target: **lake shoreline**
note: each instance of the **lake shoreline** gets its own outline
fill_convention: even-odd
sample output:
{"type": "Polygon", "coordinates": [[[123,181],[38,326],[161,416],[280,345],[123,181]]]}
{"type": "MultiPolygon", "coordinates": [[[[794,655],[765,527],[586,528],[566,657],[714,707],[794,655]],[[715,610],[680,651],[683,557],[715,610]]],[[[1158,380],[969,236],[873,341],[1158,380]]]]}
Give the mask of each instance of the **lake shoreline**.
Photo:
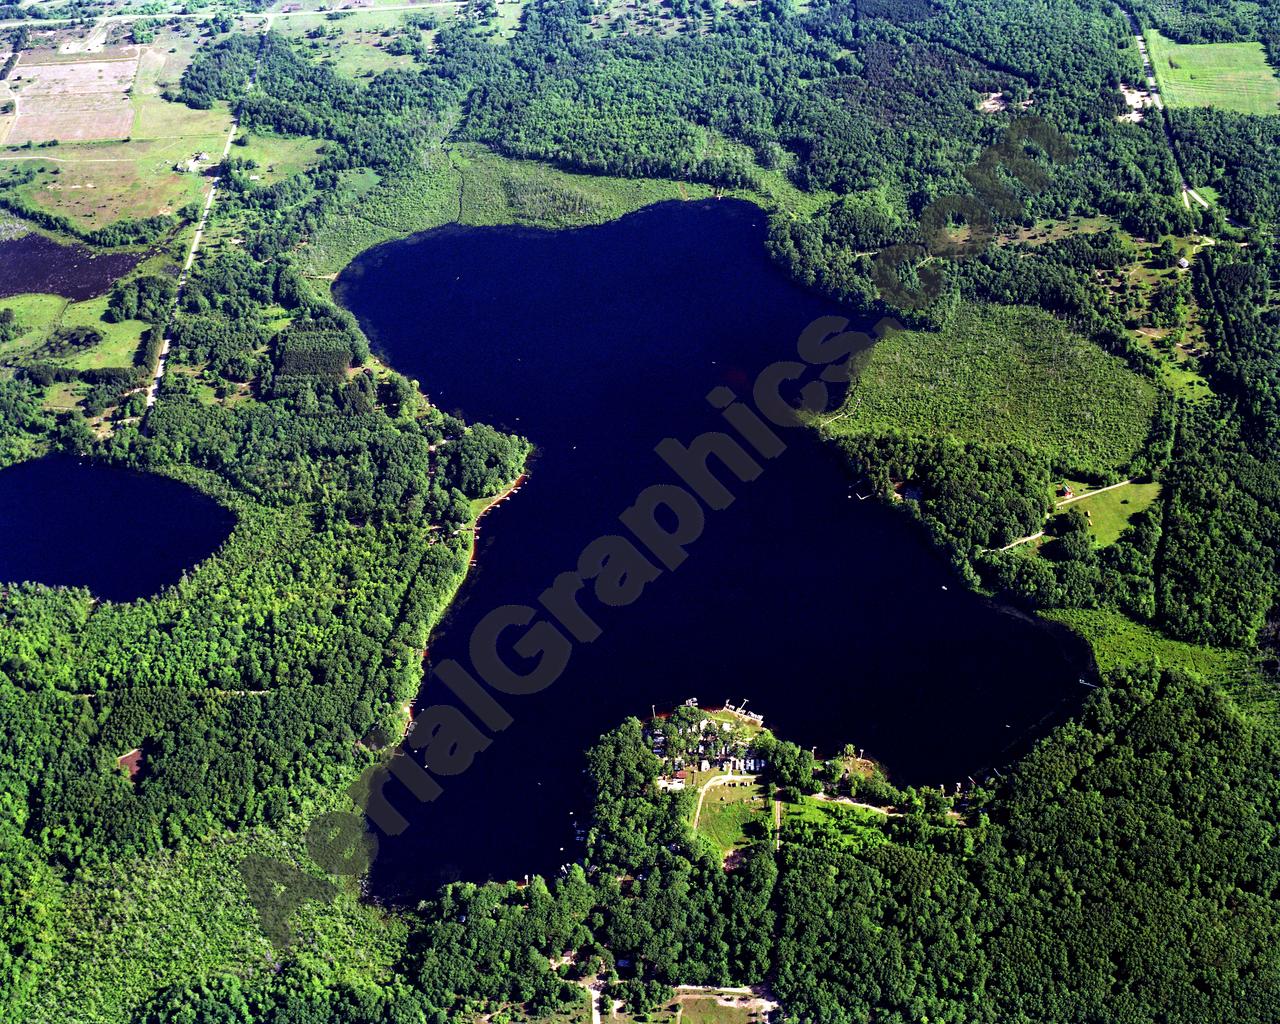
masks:
{"type": "MultiPolygon", "coordinates": [[[[826,749],[855,731],[866,750],[905,783],[950,781],[1002,757],[1010,740],[1080,693],[1072,670],[1037,626],[996,612],[964,588],[915,526],[885,507],[851,500],[847,468],[810,431],[801,431],[757,483],[733,483],[739,498],[727,511],[707,510],[706,528],[683,567],[651,584],[655,594],[624,610],[602,607],[583,590],[584,611],[601,626],[600,640],[574,645],[563,678],[537,695],[501,699],[512,720],[437,800],[422,806],[393,779],[386,794],[414,826],[383,842],[369,890],[384,903],[411,903],[450,879],[509,878],[555,870],[571,841],[570,814],[585,807],[579,790],[583,750],[621,720],[700,691],[748,698],[780,734],[826,749]],[[485,811],[498,792],[504,793],[502,823],[485,811]],[[991,705],[1002,709],[1000,723],[980,712],[991,705]],[[810,538],[800,549],[786,537],[810,538]]],[[[469,664],[468,643],[480,617],[514,603],[536,609],[538,596],[577,561],[590,540],[619,533],[618,517],[645,488],[672,480],[672,469],[653,454],[663,436],[687,442],[725,423],[702,396],[719,383],[741,394],[759,369],[788,354],[805,324],[839,309],[788,280],[764,249],[765,215],[751,203],[723,201],[661,203],[600,226],[557,231],[448,226],[369,250],[334,281],[334,293],[355,316],[387,365],[424,384],[433,406],[528,436],[537,446],[537,484],[518,505],[488,502],[484,555],[475,546],[464,579],[431,629],[430,661],[469,664]],[[572,275],[592,266],[592,288],[572,275]],[[676,286],[697,278],[698,290],[676,286]]],[[[418,699],[452,703],[443,686],[418,699]]]]}

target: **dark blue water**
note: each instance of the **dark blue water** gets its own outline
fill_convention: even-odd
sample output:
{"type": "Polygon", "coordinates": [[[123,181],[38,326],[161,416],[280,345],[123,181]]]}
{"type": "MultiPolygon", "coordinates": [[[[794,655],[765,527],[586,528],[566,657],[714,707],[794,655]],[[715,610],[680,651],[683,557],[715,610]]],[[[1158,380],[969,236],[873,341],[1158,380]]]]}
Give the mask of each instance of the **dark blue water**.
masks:
{"type": "MultiPolygon", "coordinates": [[[[445,795],[423,806],[393,783],[386,791],[412,824],[398,839],[383,839],[371,886],[383,898],[413,901],[447,878],[508,878],[553,869],[573,856],[571,814],[583,806],[582,750],[623,718],[696,696],[705,704],[747,699],[777,732],[828,754],[851,741],[883,761],[899,783],[950,783],[997,764],[1079,700],[1082,650],[1056,632],[998,609],[963,589],[905,514],[852,498],[844,463],[803,430],[787,432],[788,450],[751,483],[733,483],[736,503],[708,517],[686,563],[661,577],[630,607],[606,610],[588,596],[584,604],[604,629],[598,641],[577,647],[562,678],[540,694],[501,699],[515,720],[464,774],[443,780],[445,795]]],[[[503,603],[531,604],[595,537],[621,532],[617,517],[647,485],[678,481],[652,449],[665,436],[685,441],[724,424],[703,397],[719,383],[747,394],[758,371],[773,360],[795,358],[797,334],[832,306],[787,281],[764,252],[765,217],[745,202],[662,204],[602,227],[554,233],[508,228],[446,228],[372,250],[343,273],[337,290],[396,368],[418,379],[439,406],[525,434],[539,446],[527,486],[483,521],[478,567],[431,649],[431,661],[466,657],[476,620],[503,603]]],[[[441,683],[428,679],[421,705],[449,700],[441,683]]]]}
{"type": "Polygon", "coordinates": [[[77,459],[68,455],[55,455],[15,465],[0,471],[0,582],[34,581],[50,585],[85,587],[102,599],[123,602],[150,595],[181,579],[182,573],[212,553],[228,537],[235,518],[226,508],[191,487],[171,479],[77,459]]]}

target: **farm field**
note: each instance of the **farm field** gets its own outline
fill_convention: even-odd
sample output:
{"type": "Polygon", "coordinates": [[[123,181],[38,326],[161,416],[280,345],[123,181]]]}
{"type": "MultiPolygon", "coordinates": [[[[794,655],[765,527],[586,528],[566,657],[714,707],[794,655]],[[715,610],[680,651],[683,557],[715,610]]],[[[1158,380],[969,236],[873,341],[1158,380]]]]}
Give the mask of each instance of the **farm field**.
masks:
{"type": "Polygon", "coordinates": [[[137,52],[131,56],[69,61],[56,59],[40,63],[40,54],[24,54],[6,83],[5,99],[15,101],[16,114],[1,142],[10,145],[53,141],[87,141],[127,138],[132,128],[133,112],[129,96],[138,68],[137,52]]]}
{"type": "Polygon", "coordinates": [[[1166,104],[1171,107],[1211,106],[1246,114],[1272,114],[1280,112],[1280,81],[1268,63],[1261,42],[1243,42],[1186,45],[1174,42],[1153,29],[1145,34],[1152,63],[1166,104]]]}
{"type": "Polygon", "coordinates": [[[883,431],[906,431],[919,436],[947,435],[965,441],[998,441],[1044,455],[1056,464],[1099,474],[1125,466],[1142,444],[1155,403],[1155,388],[1115,358],[1044,313],[1027,307],[960,306],[941,332],[900,331],[882,339],[864,356],[843,408],[823,421],[824,430],[835,437],[883,431]]]}
{"type": "MultiPolygon", "coordinates": [[[[20,115],[9,129],[8,152],[0,151],[0,168],[34,171],[35,180],[19,188],[23,198],[86,229],[100,228],[119,220],[173,213],[187,203],[200,201],[207,189],[207,180],[200,174],[175,169],[201,153],[216,157],[221,151],[232,120],[225,103],[210,110],[194,110],[161,97],[164,90],[175,85],[201,42],[194,21],[165,27],[144,47],[128,47],[133,56],[127,60],[101,60],[101,54],[63,53],[50,45],[22,58],[49,62],[35,66],[47,80],[41,87],[48,93],[56,81],[62,92],[46,95],[44,102],[59,104],[69,113],[54,113],[45,123],[49,130],[31,138],[57,137],[62,144],[30,153],[16,145],[30,136],[29,97],[39,97],[33,88],[45,79],[39,77],[29,82],[22,62],[16,71],[20,115]],[[61,117],[85,117],[107,96],[111,102],[103,123],[90,135],[66,134],[56,127],[61,117]],[[100,82],[109,81],[114,92],[103,92],[100,82]],[[98,79],[98,68],[111,71],[98,79]]],[[[62,32],[53,37],[60,45],[78,47],[82,41],[62,32]]]]}

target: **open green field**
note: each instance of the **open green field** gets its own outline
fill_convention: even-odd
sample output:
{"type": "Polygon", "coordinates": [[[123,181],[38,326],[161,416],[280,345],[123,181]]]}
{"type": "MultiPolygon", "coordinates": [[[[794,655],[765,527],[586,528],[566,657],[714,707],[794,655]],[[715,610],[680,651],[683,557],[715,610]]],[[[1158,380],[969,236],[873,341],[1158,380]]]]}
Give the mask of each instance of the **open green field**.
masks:
{"type": "Polygon", "coordinates": [[[135,354],[140,346],[142,334],[148,325],[140,321],[130,320],[110,324],[101,319],[107,305],[107,296],[68,305],[62,315],[59,325],[63,327],[87,326],[102,331],[105,337],[102,342],[66,360],[66,365],[76,369],[132,366],[135,354]]]}
{"type": "Polygon", "coordinates": [[[1132,483],[1072,502],[1064,510],[1075,509],[1087,516],[1095,542],[1100,546],[1106,546],[1115,542],[1127,527],[1132,516],[1149,507],[1160,494],[1160,483],[1132,483]]]}
{"type": "Polygon", "coordinates": [[[79,302],[71,302],[62,297],[50,295],[23,295],[0,300],[0,309],[13,309],[24,332],[2,350],[6,359],[34,353],[57,327],[89,326],[102,332],[105,336],[101,343],[67,358],[54,361],[80,369],[131,365],[145,325],[138,321],[107,323],[100,320],[108,302],[105,296],[79,302]]]}
{"type": "Polygon", "coordinates": [[[1256,41],[1189,45],[1172,42],[1153,29],[1146,32],[1148,50],[1165,103],[1170,107],[1211,106],[1246,114],[1280,114],[1280,82],[1266,59],[1262,44],[1256,41]]]}
{"type": "MultiPolygon", "coordinates": [[[[23,333],[0,349],[0,361],[12,365],[35,361],[47,361],[77,370],[86,370],[110,367],[131,367],[147,325],[138,321],[107,323],[100,319],[108,301],[105,296],[80,302],[71,302],[62,297],[50,295],[22,295],[0,300],[0,309],[13,309],[23,333]],[[58,328],[90,327],[103,333],[103,341],[91,347],[70,352],[52,353],[46,344],[58,328]]],[[[55,382],[46,388],[45,405],[55,412],[68,412],[77,408],[90,390],[90,385],[80,381],[55,382]]],[[[93,425],[102,429],[102,420],[96,420],[93,425]]]]}
{"type": "Polygon", "coordinates": [[[682,1013],[680,1017],[681,1024],[748,1024],[763,1019],[759,1014],[738,1006],[725,1006],[712,997],[686,999],[682,1001],[682,1013]]]}
{"type": "MultiPolygon", "coordinates": [[[[643,1015],[634,1015],[623,1012],[610,1014],[608,1008],[604,1008],[603,1020],[612,1024],[761,1024],[768,1019],[763,1011],[750,1005],[725,1005],[718,1001],[713,994],[704,995],[682,992],[677,999],[643,1015]]],[[[727,1001],[751,1003],[751,997],[725,992],[724,997],[727,1001]]],[[[586,1011],[585,1021],[590,1020],[590,1012],[586,1011]]],[[[560,1018],[551,1018],[558,1024],[560,1018]]]]}
{"type": "Polygon", "coordinates": [[[1255,670],[1252,658],[1247,652],[1223,650],[1171,639],[1114,611],[1089,609],[1056,609],[1040,613],[1042,617],[1068,626],[1086,639],[1091,645],[1100,670],[1104,672],[1141,665],[1154,661],[1207,677],[1224,678],[1250,674],[1255,670]]]}
{"type": "Polygon", "coordinates": [[[251,132],[244,136],[243,145],[238,144],[232,147],[230,157],[253,161],[257,166],[250,174],[260,179],[258,184],[265,186],[303,172],[319,162],[321,141],[304,137],[293,138],[270,134],[251,132]]]}
{"type": "Polygon", "coordinates": [[[1155,388],[1113,357],[1044,312],[1029,307],[959,306],[941,332],[899,331],[887,335],[859,359],[858,375],[842,409],[821,424],[834,437],[891,431],[921,436],[949,435],[960,440],[1010,444],[1045,456],[1056,465],[1096,474],[1125,467],[1143,442],[1155,404],[1155,388]]]}
{"type": "Polygon", "coordinates": [[[1085,639],[1091,648],[1099,670],[1103,673],[1157,663],[1166,668],[1175,668],[1202,678],[1221,680],[1243,707],[1254,713],[1273,719],[1280,709],[1273,682],[1264,674],[1256,655],[1247,651],[1222,649],[1172,639],[1115,611],[1099,609],[1053,609],[1038,613],[1045,619],[1065,625],[1085,639]]]}
{"type": "Polygon", "coordinates": [[[59,319],[68,305],[68,300],[59,296],[39,294],[29,294],[0,299],[0,308],[14,311],[21,333],[14,340],[0,347],[0,355],[9,360],[29,352],[42,342],[59,319]]]}
{"type": "Polygon", "coordinates": [[[763,787],[753,783],[728,783],[709,788],[704,796],[697,831],[715,847],[723,859],[735,850],[742,849],[761,838],[769,811],[769,799],[763,787]]]}
{"type": "MultiPolygon", "coordinates": [[[[415,62],[410,52],[397,53],[393,42],[398,38],[430,48],[435,31],[410,26],[407,21],[419,11],[385,10],[369,7],[360,9],[335,10],[324,13],[300,13],[276,19],[273,29],[298,40],[311,57],[352,78],[358,79],[372,77],[388,70],[410,68],[415,62]]],[[[441,24],[453,17],[459,5],[451,0],[422,4],[421,14],[431,14],[441,24]]]]}
{"type": "Polygon", "coordinates": [[[807,796],[798,803],[783,802],[782,807],[782,838],[785,842],[796,828],[808,824],[830,826],[841,839],[856,851],[888,841],[882,829],[886,819],[884,815],[867,809],[807,796]]]}
{"type": "Polygon", "coordinates": [[[703,199],[715,194],[708,186],[653,179],[622,179],[563,171],[545,164],[507,159],[477,144],[460,144],[431,151],[420,171],[382,181],[352,179],[350,201],[315,234],[305,252],[312,276],[334,275],[360,252],[380,243],[457,220],[466,225],[485,226],[514,223],[549,228],[603,223],[655,202],[678,199],[703,199]],[[465,191],[460,205],[460,185],[465,180],[465,191]]]}

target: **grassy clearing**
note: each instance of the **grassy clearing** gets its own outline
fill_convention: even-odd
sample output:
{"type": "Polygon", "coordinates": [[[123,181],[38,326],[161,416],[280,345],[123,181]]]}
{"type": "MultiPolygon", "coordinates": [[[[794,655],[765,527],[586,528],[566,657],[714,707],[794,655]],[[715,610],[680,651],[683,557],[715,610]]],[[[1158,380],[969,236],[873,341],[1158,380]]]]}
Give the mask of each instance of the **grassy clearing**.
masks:
{"type": "Polygon", "coordinates": [[[1143,442],[1155,403],[1155,388],[1113,357],[1038,309],[961,306],[940,332],[895,331],[863,355],[860,371],[842,409],[825,420],[825,427],[835,436],[885,432],[952,436],[962,440],[1007,443],[1042,455],[1060,467],[1097,475],[1125,467],[1143,442]]]}
{"type": "MultiPolygon", "coordinates": [[[[416,11],[383,11],[372,7],[364,10],[343,10],[281,18],[273,23],[273,29],[298,40],[314,59],[349,77],[357,79],[370,78],[389,70],[411,68],[415,62],[411,53],[392,53],[391,42],[399,36],[429,49],[434,39],[435,31],[407,27],[405,19],[416,11]]],[[[452,16],[460,4],[449,2],[434,2],[422,5],[422,13],[432,13],[441,24],[452,16]]]]}
{"type": "Polygon", "coordinates": [[[742,849],[761,838],[761,829],[770,811],[768,795],[761,785],[750,783],[727,783],[710,788],[705,794],[697,831],[718,850],[722,859],[735,850],[742,849]]]}
{"type": "Polygon", "coordinates": [[[1158,662],[1163,666],[1177,668],[1207,678],[1236,679],[1244,680],[1256,677],[1257,669],[1253,656],[1243,651],[1212,648],[1171,639],[1114,611],[1086,609],[1056,609],[1040,613],[1044,618],[1067,626],[1082,636],[1092,648],[1100,670],[1105,672],[1158,662]]]}
{"type": "Polygon", "coordinates": [[[0,308],[13,310],[23,331],[17,338],[0,348],[0,353],[7,361],[30,351],[40,344],[48,335],[53,326],[58,322],[69,303],[67,299],[59,296],[39,294],[30,294],[10,297],[0,300],[0,308]]]}
{"type": "Polygon", "coordinates": [[[108,323],[100,319],[107,306],[107,296],[66,306],[59,325],[64,327],[89,326],[101,331],[105,336],[102,342],[66,360],[66,365],[78,369],[132,366],[135,354],[140,345],[143,331],[149,326],[141,321],[126,321],[115,323],[108,323]]]}
{"type": "Polygon", "coordinates": [[[334,275],[361,251],[386,241],[455,222],[477,226],[516,224],[552,228],[604,223],[652,203],[668,200],[707,198],[715,193],[709,187],[654,179],[621,179],[566,172],[542,163],[509,160],[478,145],[465,144],[431,152],[417,173],[368,185],[364,182],[352,182],[350,200],[342,205],[350,212],[332,218],[315,236],[305,251],[313,276],[334,275]]]}
{"type": "MultiPolygon", "coordinates": [[[[624,34],[668,37],[683,33],[704,34],[711,31],[716,19],[704,9],[694,8],[684,16],[677,15],[670,4],[664,0],[605,0],[594,7],[590,24],[591,35],[600,37],[624,34]]],[[[721,8],[728,14],[758,5],[758,0],[725,0],[721,8]]],[[[801,12],[807,8],[807,0],[800,0],[793,5],[801,12]]]]}
{"type": "Polygon", "coordinates": [[[1117,226],[1116,222],[1107,216],[1089,217],[1074,216],[1063,220],[1040,220],[1030,227],[1019,227],[999,237],[998,244],[1025,244],[1035,246],[1062,240],[1077,235],[1094,234],[1117,226]]]}
{"type": "MultiPolygon", "coordinates": [[[[1155,316],[1156,297],[1160,291],[1176,285],[1189,272],[1179,268],[1164,268],[1157,263],[1157,251],[1164,239],[1132,239],[1137,259],[1126,266],[1105,273],[1101,280],[1126,312],[1126,320],[1135,341],[1155,356],[1158,380],[1177,397],[1190,402],[1202,402],[1211,395],[1211,389],[1201,370],[1201,360],[1209,351],[1200,309],[1193,295],[1188,295],[1181,315],[1172,322],[1155,316]]],[[[1194,261],[1198,251],[1213,241],[1199,236],[1182,237],[1168,236],[1178,254],[1194,261]]]]}
{"type": "Polygon", "coordinates": [[[729,191],[728,195],[754,202],[769,210],[775,209],[795,219],[811,217],[818,209],[835,199],[835,193],[818,190],[806,192],[798,188],[783,169],[765,170],[757,168],[755,172],[756,188],[729,191]]]}
{"type": "Polygon", "coordinates": [[[1268,63],[1261,42],[1244,42],[1185,45],[1176,43],[1153,30],[1146,32],[1147,46],[1164,100],[1171,107],[1211,106],[1246,114],[1272,114],[1280,112],[1280,82],[1268,63]]]}
{"type": "MultiPolygon", "coordinates": [[[[107,301],[106,296],[74,303],[58,296],[44,295],[23,295],[0,300],[0,309],[13,308],[24,330],[20,336],[0,349],[0,360],[11,366],[28,361],[47,361],[77,370],[98,369],[108,367],[132,367],[142,336],[148,325],[138,321],[107,323],[101,320],[107,301]],[[91,327],[103,333],[103,341],[89,348],[55,355],[44,345],[58,328],[91,327]]],[[[90,390],[90,384],[75,381],[54,383],[45,390],[44,405],[53,412],[71,412],[77,409],[90,390]]],[[[104,421],[97,417],[90,423],[95,429],[104,430],[104,421]]]]}
{"type": "Polygon", "coordinates": [[[244,143],[233,146],[230,156],[255,162],[258,167],[250,173],[260,178],[258,184],[265,186],[303,172],[319,163],[321,141],[308,138],[290,138],[269,134],[255,133],[244,135],[244,143]]]}
{"type": "MultiPolygon", "coordinates": [[[[674,1001],[644,1015],[633,1015],[623,1012],[612,1016],[605,1007],[603,1018],[611,1024],[759,1024],[767,1019],[760,1011],[751,1009],[745,1006],[723,1005],[712,995],[696,995],[685,993],[674,1001]]],[[[731,994],[725,994],[728,999],[742,998],[731,994]]],[[[589,1009],[583,1021],[591,1020],[589,1009]]]]}
{"type": "Polygon", "coordinates": [[[689,998],[682,1001],[682,1013],[680,1019],[683,1024],[748,1024],[762,1019],[759,1014],[743,1007],[722,1005],[712,997],[689,998]]]}
{"type": "Polygon", "coordinates": [[[1102,492],[1093,497],[1083,498],[1065,507],[1064,511],[1074,509],[1087,516],[1095,542],[1101,547],[1114,543],[1127,527],[1132,516],[1149,507],[1160,495],[1160,483],[1148,483],[1131,483],[1115,489],[1102,492]]]}
{"type": "Polygon", "coordinates": [[[845,804],[821,800],[814,797],[805,797],[798,803],[782,803],[782,838],[786,842],[790,830],[807,823],[830,826],[841,839],[856,850],[860,850],[887,842],[883,829],[886,817],[873,811],[845,804]]]}

